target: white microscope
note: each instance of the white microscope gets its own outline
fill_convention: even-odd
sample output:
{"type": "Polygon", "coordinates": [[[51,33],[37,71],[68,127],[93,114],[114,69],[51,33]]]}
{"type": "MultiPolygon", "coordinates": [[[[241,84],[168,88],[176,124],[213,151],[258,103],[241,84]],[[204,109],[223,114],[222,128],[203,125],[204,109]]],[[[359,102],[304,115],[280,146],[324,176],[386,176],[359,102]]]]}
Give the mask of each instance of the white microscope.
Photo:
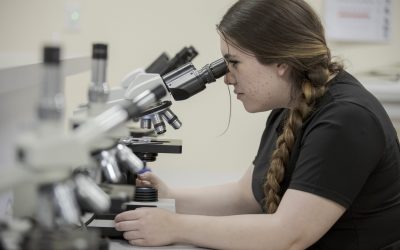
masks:
{"type": "MultiPolygon", "coordinates": [[[[187,60],[191,60],[194,54],[192,50],[185,48],[174,58],[184,58],[179,60],[172,59],[170,64],[165,64],[165,57],[160,63],[154,62],[147,70],[135,70],[123,80],[121,86],[111,90],[107,102],[104,102],[108,89],[105,85],[105,77],[98,78],[96,67],[92,67],[92,82],[96,83],[90,87],[94,90],[89,90],[89,103],[76,111],[74,119],[75,125],[78,117],[83,117],[90,113],[91,106],[95,99],[101,100],[96,103],[98,108],[100,102],[103,108],[112,106],[136,98],[137,94],[144,91],[150,86],[164,85],[176,100],[184,100],[204,89],[206,84],[214,81],[219,77],[225,74],[227,69],[225,61],[221,59],[210,64],[197,71],[193,65],[189,62],[163,76],[159,74],[147,72],[157,70],[161,72],[187,60]],[[100,96],[96,97],[95,91],[100,96]]],[[[88,227],[100,229],[104,237],[122,238],[122,233],[113,229],[113,222],[115,215],[123,211],[133,209],[139,206],[156,206],[175,211],[175,203],[169,199],[158,199],[157,190],[146,187],[135,187],[136,174],[146,170],[146,162],[154,161],[158,153],[181,153],[181,143],[177,140],[158,140],[148,134],[138,134],[139,130],[131,131],[128,135],[119,134],[114,137],[117,147],[127,147],[143,161],[142,169],[137,165],[133,168],[120,168],[122,180],[118,181],[112,181],[108,178],[103,179],[100,185],[110,196],[112,201],[110,210],[106,213],[98,213],[85,219],[88,227]],[[125,171],[130,169],[134,171],[125,171]]],[[[164,97],[150,106],[140,114],[141,124],[142,131],[149,131],[152,125],[156,134],[161,134],[166,131],[163,119],[176,129],[180,127],[181,123],[176,116],[170,109],[171,102],[164,97]]],[[[114,148],[107,151],[102,147],[101,162],[112,162],[121,165],[114,148]],[[118,160],[103,160],[106,158],[118,160]]],[[[118,166],[112,169],[118,170],[118,166]]],[[[105,67],[103,63],[103,72],[105,67]]]]}
{"type": "Polygon", "coordinates": [[[88,230],[77,230],[81,225],[81,210],[83,205],[95,212],[102,212],[107,211],[110,205],[110,199],[96,184],[88,175],[76,170],[82,168],[86,170],[97,167],[93,160],[92,153],[111,134],[118,130],[128,120],[139,116],[148,106],[162,98],[167,94],[167,89],[164,84],[150,85],[139,93],[130,102],[122,102],[88,119],[74,130],[64,129],[62,123],[64,100],[62,92],[60,53],[59,47],[49,46],[44,48],[44,68],[40,102],[37,109],[38,122],[36,127],[22,134],[17,141],[18,165],[2,172],[0,184],[0,192],[12,189],[16,191],[15,196],[22,195],[19,190],[28,184],[36,190],[32,194],[36,196],[26,203],[28,214],[14,214],[18,218],[28,217],[30,220],[14,220],[0,230],[0,249],[66,249],[101,249],[101,242],[98,238],[97,232],[88,230]]]}
{"type": "MultiPolygon", "coordinates": [[[[42,94],[38,108],[38,123],[36,127],[21,135],[17,142],[18,165],[3,172],[0,178],[0,192],[12,189],[16,190],[16,197],[21,187],[29,183],[34,189],[32,203],[27,203],[25,210],[33,212],[29,214],[14,214],[21,219],[27,215],[31,220],[21,226],[15,221],[8,225],[4,225],[0,231],[0,249],[50,249],[82,249],[105,249],[94,230],[76,230],[86,227],[81,215],[82,208],[88,209],[96,213],[105,213],[111,204],[110,199],[87,173],[100,166],[107,181],[113,184],[119,180],[119,168],[105,152],[120,144],[119,140],[125,136],[127,120],[141,118],[144,113],[165,98],[169,91],[175,100],[183,100],[205,89],[207,83],[211,83],[227,72],[227,66],[224,60],[220,59],[198,70],[190,63],[164,75],[145,73],[139,75],[130,83],[125,94],[126,98],[110,105],[104,102],[105,98],[100,93],[106,93],[107,88],[102,85],[105,81],[104,46],[96,47],[94,51],[93,70],[92,74],[95,81],[89,96],[93,103],[88,116],[84,117],[74,129],[63,129],[62,122],[64,100],[62,94],[60,55],[60,48],[52,46],[44,48],[44,68],[42,94]]],[[[134,172],[141,167],[132,163],[138,160],[127,157],[133,154],[129,148],[129,152],[114,154],[129,165],[130,171],[134,172]]],[[[125,209],[134,209],[130,204],[125,204],[125,209]]],[[[122,150],[135,146],[125,144],[122,150]]],[[[113,224],[107,226],[112,229],[113,224]]]]}

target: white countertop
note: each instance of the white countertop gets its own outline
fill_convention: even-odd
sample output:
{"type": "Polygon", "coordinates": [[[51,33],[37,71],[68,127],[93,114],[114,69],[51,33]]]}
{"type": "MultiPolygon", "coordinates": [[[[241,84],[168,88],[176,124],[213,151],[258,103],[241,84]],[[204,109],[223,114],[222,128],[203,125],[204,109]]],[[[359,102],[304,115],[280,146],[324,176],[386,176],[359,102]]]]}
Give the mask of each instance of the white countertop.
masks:
{"type": "Polygon", "coordinates": [[[158,247],[142,247],[130,245],[127,241],[121,240],[111,240],[110,243],[109,250],[130,250],[134,249],[141,250],[163,249],[179,249],[183,250],[198,249],[206,249],[193,246],[187,245],[173,245],[158,247]]]}

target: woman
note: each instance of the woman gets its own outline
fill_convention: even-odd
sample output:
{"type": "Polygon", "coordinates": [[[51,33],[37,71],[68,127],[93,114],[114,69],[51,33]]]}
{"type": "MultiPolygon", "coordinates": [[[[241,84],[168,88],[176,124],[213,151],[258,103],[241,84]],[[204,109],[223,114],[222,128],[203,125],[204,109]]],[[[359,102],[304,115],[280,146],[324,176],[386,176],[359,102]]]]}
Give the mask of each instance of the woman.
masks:
{"type": "Polygon", "coordinates": [[[214,187],[186,190],[173,190],[151,173],[141,175],[138,184],[157,187],[162,197],[176,198],[178,214],[173,214],[157,208],[144,208],[119,214],[116,218],[116,229],[124,232],[124,236],[131,244],[149,246],[164,245],[178,242],[219,249],[381,249],[400,240],[400,152],[396,132],[381,104],[354,78],[344,70],[340,64],[332,61],[324,36],[323,28],[317,16],[303,0],[240,0],[229,9],[218,26],[218,30],[221,37],[221,51],[228,64],[229,70],[225,77],[225,83],[233,86],[238,98],[248,112],[259,112],[271,110],[256,158],[244,176],[237,182],[214,187]]]}

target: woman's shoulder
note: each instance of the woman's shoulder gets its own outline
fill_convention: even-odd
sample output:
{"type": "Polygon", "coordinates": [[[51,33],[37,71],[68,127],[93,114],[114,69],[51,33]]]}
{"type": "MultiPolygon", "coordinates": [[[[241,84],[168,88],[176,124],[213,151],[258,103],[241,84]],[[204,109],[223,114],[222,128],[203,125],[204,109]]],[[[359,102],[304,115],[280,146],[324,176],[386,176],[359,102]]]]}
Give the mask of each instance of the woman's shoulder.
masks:
{"type": "Polygon", "coordinates": [[[305,124],[304,130],[305,129],[309,131],[324,124],[323,127],[335,128],[340,129],[340,127],[347,128],[353,127],[357,130],[361,129],[370,133],[377,133],[382,135],[386,141],[390,141],[397,136],[396,131],[387,113],[379,101],[371,94],[362,88],[357,91],[358,85],[342,84],[346,86],[339,86],[343,89],[328,92],[325,98],[325,102],[320,105],[309,118],[305,124]]]}
{"type": "Polygon", "coordinates": [[[334,102],[349,102],[363,106],[367,107],[372,106],[381,106],[379,100],[370,92],[366,89],[360,81],[351,74],[345,70],[341,70],[331,81],[328,88],[327,94],[330,95],[334,102]]]}

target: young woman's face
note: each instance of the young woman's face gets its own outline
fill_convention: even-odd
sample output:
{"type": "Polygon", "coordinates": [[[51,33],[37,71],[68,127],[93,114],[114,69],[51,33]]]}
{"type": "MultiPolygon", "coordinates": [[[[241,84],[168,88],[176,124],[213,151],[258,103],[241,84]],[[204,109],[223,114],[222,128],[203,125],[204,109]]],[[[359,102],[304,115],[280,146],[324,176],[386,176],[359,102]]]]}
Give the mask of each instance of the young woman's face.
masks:
{"type": "Polygon", "coordinates": [[[251,113],[260,112],[283,107],[289,107],[291,89],[289,81],[289,71],[287,65],[283,64],[276,64],[264,65],[260,64],[254,56],[250,55],[239,49],[229,44],[221,37],[220,41],[221,47],[221,52],[228,64],[229,71],[224,78],[225,83],[234,86],[234,92],[239,100],[242,102],[246,110],[251,113]]]}

